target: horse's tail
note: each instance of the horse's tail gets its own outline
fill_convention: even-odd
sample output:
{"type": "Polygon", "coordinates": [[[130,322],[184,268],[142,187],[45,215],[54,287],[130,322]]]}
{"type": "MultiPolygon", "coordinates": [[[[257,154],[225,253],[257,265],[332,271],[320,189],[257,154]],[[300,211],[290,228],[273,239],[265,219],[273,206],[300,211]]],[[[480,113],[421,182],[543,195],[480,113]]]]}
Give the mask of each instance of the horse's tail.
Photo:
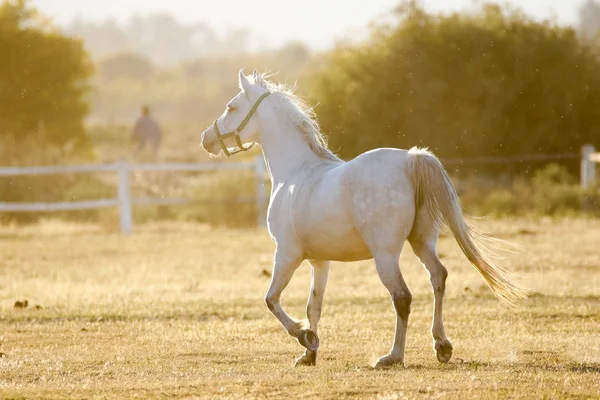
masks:
{"type": "Polygon", "coordinates": [[[425,207],[433,220],[439,225],[443,225],[451,231],[464,254],[481,275],[497,298],[510,305],[514,305],[517,300],[527,297],[527,291],[511,282],[508,277],[506,271],[490,259],[482,245],[484,240],[496,240],[485,237],[471,228],[464,220],[458,196],[447,173],[438,158],[426,149],[413,148],[409,150],[407,169],[415,189],[415,198],[417,210],[425,207]]]}

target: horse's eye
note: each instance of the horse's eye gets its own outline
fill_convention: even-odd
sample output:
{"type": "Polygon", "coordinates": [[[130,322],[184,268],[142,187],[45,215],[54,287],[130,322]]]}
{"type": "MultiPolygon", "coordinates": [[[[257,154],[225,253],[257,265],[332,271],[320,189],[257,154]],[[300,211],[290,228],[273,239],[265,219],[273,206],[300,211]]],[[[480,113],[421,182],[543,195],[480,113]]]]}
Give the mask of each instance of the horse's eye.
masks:
{"type": "Polygon", "coordinates": [[[226,108],[228,112],[231,112],[235,110],[235,108],[233,106],[229,105],[227,105],[227,108],[226,108]]]}

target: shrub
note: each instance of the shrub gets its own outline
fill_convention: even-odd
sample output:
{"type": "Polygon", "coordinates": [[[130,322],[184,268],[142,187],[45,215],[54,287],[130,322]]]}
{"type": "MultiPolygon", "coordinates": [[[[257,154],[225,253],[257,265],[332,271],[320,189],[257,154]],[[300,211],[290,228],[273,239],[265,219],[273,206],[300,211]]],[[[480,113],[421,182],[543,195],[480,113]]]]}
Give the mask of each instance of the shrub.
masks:
{"type": "Polygon", "coordinates": [[[498,216],[515,215],[563,215],[577,213],[584,211],[595,213],[600,212],[600,195],[597,188],[586,191],[582,191],[574,176],[569,174],[566,168],[557,164],[550,164],[534,173],[533,178],[529,181],[523,177],[516,177],[508,185],[494,187],[493,181],[488,179],[488,185],[474,185],[474,178],[459,181],[458,187],[462,188],[461,200],[465,209],[468,213],[489,214],[498,216]]]}
{"type": "Polygon", "coordinates": [[[207,223],[211,225],[241,228],[256,227],[257,219],[255,196],[255,190],[256,182],[254,173],[250,171],[239,171],[234,173],[229,171],[225,172],[218,172],[207,174],[196,179],[193,188],[189,189],[189,193],[194,202],[192,205],[184,207],[177,213],[180,219],[207,223]]]}

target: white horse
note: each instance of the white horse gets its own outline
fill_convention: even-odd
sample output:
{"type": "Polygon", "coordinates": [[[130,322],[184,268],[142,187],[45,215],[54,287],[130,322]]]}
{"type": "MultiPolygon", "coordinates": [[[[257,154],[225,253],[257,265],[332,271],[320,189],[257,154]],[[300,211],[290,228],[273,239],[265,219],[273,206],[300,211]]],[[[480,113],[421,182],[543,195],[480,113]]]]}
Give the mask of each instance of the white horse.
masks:
{"type": "Polygon", "coordinates": [[[348,162],[340,160],[327,147],[311,108],[285,87],[271,83],[255,71],[249,78],[239,71],[239,86],[242,91],[228,103],[226,110],[202,136],[202,145],[210,153],[217,156],[222,150],[228,155],[250,149],[244,143],[260,143],[272,184],[267,220],[269,232],[276,245],[271,283],[265,298],[266,305],[286,329],[306,349],[295,365],[314,365],[319,344],[317,331],[331,261],[355,261],[373,258],[381,281],[389,292],[396,312],[396,330],[391,352],[379,359],[376,366],[387,366],[404,362],[405,338],[412,297],[399,268],[399,257],[406,239],[429,273],[434,296],[432,333],[437,359],[444,364],[450,360],[453,348],[445,333],[442,315],[442,308],[447,271],[437,255],[436,247],[440,226],[449,228],[464,253],[498,298],[509,304],[526,296],[526,291],[511,283],[503,270],[489,259],[478,243],[481,237],[464,222],[458,197],[440,161],[425,149],[402,150],[387,148],[369,151],[348,162]],[[280,296],[303,260],[308,260],[311,265],[311,288],[307,306],[308,324],[292,319],[280,305],[280,296]]]}

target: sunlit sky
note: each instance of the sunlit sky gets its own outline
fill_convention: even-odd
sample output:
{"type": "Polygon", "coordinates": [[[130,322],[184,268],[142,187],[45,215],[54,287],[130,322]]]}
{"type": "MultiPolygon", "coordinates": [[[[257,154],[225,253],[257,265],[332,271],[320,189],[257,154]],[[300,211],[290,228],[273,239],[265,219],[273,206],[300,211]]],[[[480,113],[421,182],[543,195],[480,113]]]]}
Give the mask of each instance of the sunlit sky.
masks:
{"type": "MultiPolygon", "coordinates": [[[[109,18],[125,20],[134,13],[146,14],[158,12],[168,12],[184,23],[206,22],[219,31],[237,27],[249,27],[272,46],[291,40],[300,40],[316,48],[324,48],[332,44],[335,38],[340,38],[346,33],[365,27],[369,21],[387,11],[399,2],[395,0],[302,0],[296,1],[274,0],[95,0],[34,0],[33,2],[40,10],[60,24],[67,22],[77,15],[89,20],[103,20],[109,18]]],[[[522,0],[511,2],[517,4],[529,14],[539,18],[551,18],[565,24],[575,23],[577,19],[577,10],[582,1],[556,0],[522,0]]],[[[458,10],[472,7],[474,0],[427,0],[423,2],[429,10],[458,10]]]]}

